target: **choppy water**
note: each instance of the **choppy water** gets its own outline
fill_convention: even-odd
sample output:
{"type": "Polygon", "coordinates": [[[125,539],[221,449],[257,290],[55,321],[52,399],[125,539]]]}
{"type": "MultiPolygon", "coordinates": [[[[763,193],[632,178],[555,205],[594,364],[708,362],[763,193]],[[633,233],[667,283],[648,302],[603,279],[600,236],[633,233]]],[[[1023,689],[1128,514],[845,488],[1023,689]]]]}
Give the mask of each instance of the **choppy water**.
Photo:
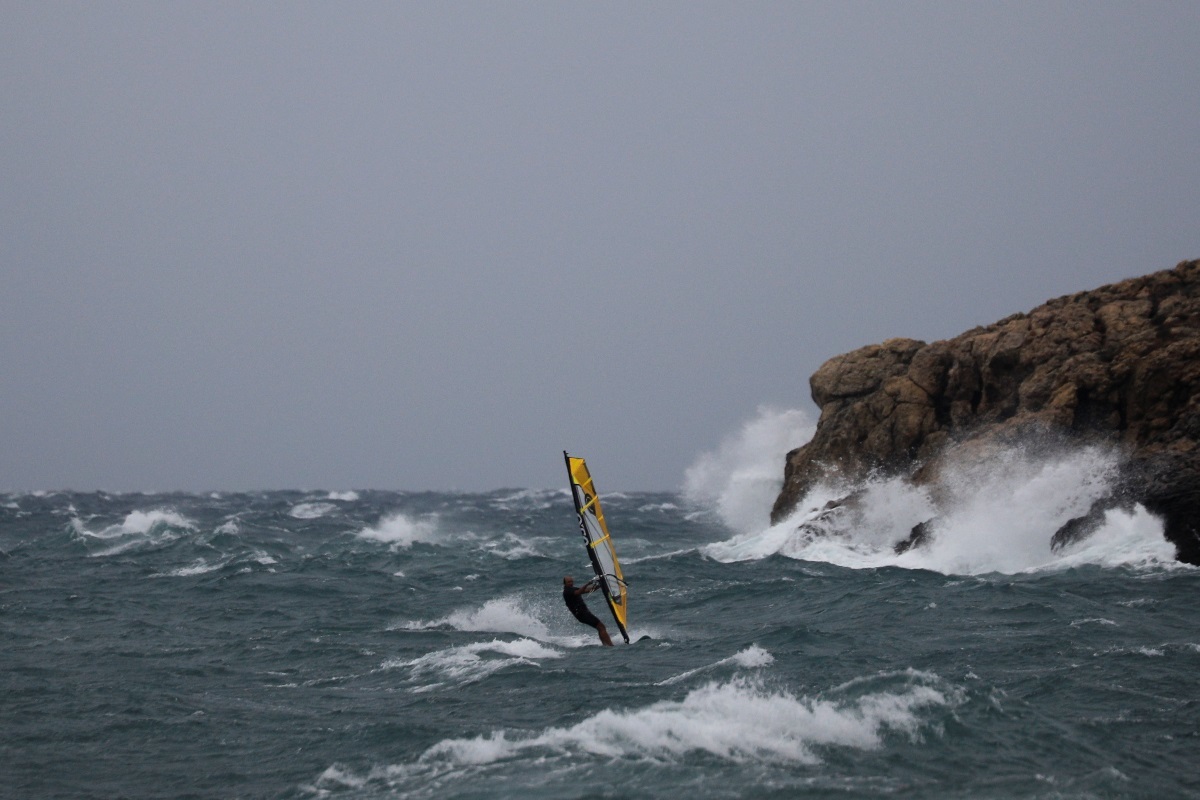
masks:
{"type": "MultiPolygon", "coordinates": [[[[27,494],[0,496],[0,795],[7,797],[771,797],[1200,797],[1200,631],[1194,618],[1200,571],[1171,563],[1152,518],[1117,518],[1088,546],[1057,556],[1027,534],[1030,507],[1005,521],[986,509],[943,522],[941,546],[916,557],[891,554],[885,508],[898,517],[913,504],[878,486],[880,519],[816,541],[789,525],[734,530],[728,519],[678,494],[604,494],[603,471],[593,466],[630,584],[630,632],[636,644],[605,648],[561,606],[561,575],[588,571],[566,490],[467,494],[285,492],[209,495],[27,494]]],[[[1005,491],[1041,498],[1046,528],[1097,471],[1093,454],[1040,469],[1005,491]]]]}

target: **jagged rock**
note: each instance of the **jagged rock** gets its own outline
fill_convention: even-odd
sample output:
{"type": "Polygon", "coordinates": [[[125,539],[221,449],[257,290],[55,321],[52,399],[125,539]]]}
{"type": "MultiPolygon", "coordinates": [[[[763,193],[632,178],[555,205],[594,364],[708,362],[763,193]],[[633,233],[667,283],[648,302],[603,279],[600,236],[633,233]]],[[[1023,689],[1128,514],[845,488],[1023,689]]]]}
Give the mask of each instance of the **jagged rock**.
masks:
{"type": "Polygon", "coordinates": [[[930,537],[934,520],[930,519],[913,526],[909,536],[894,546],[894,551],[897,555],[901,555],[911,549],[920,547],[927,543],[930,537]]]}
{"type": "Polygon", "coordinates": [[[1051,550],[1056,552],[1075,543],[1085,539],[1101,527],[1104,522],[1107,511],[1116,508],[1130,510],[1131,504],[1115,497],[1105,497],[1094,502],[1085,515],[1073,518],[1062,525],[1051,538],[1051,550]]]}
{"type": "Polygon", "coordinates": [[[1175,544],[1181,560],[1200,564],[1200,261],[1188,261],[1163,271],[1052,300],[1037,308],[939,342],[893,339],[829,359],[810,379],[810,389],[822,413],[812,441],[787,455],[783,488],[771,512],[774,522],[784,518],[812,485],[834,474],[852,482],[873,471],[908,475],[918,481],[929,480],[949,444],[985,447],[1035,430],[1083,440],[1107,440],[1127,450],[1133,465],[1123,495],[1165,518],[1167,537],[1175,544]]]}

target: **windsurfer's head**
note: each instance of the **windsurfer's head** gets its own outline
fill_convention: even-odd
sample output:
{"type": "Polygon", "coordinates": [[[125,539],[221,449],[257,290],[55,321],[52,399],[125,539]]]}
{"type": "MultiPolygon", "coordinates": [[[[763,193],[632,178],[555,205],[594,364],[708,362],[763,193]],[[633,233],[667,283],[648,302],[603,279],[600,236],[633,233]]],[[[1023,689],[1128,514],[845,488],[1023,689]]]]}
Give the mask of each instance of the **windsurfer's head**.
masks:
{"type": "Polygon", "coordinates": [[[564,586],[568,586],[568,587],[573,585],[573,577],[569,575],[563,577],[563,582],[564,586]]]}

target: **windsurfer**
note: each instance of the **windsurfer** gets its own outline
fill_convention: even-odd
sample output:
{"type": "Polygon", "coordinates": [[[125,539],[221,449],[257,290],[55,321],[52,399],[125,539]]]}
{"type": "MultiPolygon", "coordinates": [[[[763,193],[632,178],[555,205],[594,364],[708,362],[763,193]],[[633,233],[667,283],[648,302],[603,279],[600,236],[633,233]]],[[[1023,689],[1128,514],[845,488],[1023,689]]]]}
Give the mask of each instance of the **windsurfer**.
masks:
{"type": "Polygon", "coordinates": [[[568,575],[563,578],[563,597],[567,607],[579,622],[591,626],[597,630],[601,641],[605,646],[614,646],[603,623],[590,611],[582,598],[583,594],[589,593],[600,588],[598,582],[590,582],[577,589],[574,585],[573,577],[568,575]]]}

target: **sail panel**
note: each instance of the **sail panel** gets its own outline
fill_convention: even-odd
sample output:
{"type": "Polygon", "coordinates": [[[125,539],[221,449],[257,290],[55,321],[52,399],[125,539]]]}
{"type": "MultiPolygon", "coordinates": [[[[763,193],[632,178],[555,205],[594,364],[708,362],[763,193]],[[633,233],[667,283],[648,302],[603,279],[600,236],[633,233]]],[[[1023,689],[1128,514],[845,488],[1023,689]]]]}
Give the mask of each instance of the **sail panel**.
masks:
{"type": "Polygon", "coordinates": [[[585,540],[587,552],[610,609],[625,641],[629,641],[626,625],[626,590],[620,565],[607,526],[595,487],[584,459],[571,457],[564,452],[572,487],[572,493],[579,521],[580,531],[585,540]]]}

